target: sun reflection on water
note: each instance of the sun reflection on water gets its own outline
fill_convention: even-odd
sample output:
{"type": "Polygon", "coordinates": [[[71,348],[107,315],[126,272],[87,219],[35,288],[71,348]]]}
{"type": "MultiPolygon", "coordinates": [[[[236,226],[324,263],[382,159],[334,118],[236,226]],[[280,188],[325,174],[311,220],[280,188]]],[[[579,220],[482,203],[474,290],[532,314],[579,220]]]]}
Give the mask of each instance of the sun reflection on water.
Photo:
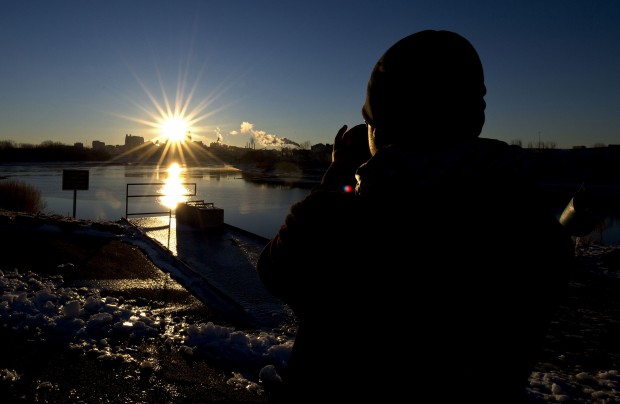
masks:
{"type": "Polygon", "coordinates": [[[168,178],[164,181],[165,184],[160,191],[162,195],[159,199],[161,204],[171,209],[175,209],[178,203],[186,202],[189,191],[183,184],[182,177],[183,168],[177,163],[173,163],[167,168],[168,178]]]}

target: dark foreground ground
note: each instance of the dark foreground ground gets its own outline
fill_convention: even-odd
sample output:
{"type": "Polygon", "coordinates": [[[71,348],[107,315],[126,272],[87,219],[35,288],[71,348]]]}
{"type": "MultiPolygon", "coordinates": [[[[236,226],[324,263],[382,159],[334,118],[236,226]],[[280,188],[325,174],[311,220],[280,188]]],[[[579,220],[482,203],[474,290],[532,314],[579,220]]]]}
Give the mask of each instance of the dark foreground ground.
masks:
{"type": "MultiPolygon", "coordinates": [[[[230,370],[222,366],[213,366],[202,360],[196,360],[168,347],[161,339],[150,339],[132,348],[132,362],[124,365],[99,361],[92,357],[74,353],[66,344],[40,340],[34,331],[29,337],[0,325],[0,403],[27,402],[54,403],[66,402],[75,403],[260,403],[268,401],[268,397],[230,383],[230,370]],[[140,368],[141,358],[155,358],[158,365],[155,369],[140,368]],[[16,372],[20,376],[16,381],[10,374],[2,373],[4,368],[16,372]]],[[[160,307],[161,313],[196,322],[213,321],[226,326],[226,320],[211,310],[185,289],[171,284],[175,282],[152,263],[142,251],[134,246],[114,239],[76,235],[69,230],[63,234],[20,231],[9,231],[12,227],[7,216],[0,215],[0,270],[7,272],[18,268],[20,272],[32,271],[41,274],[62,274],[66,286],[104,283],[101,296],[121,297],[126,301],[160,307]],[[118,289],[109,286],[121,284],[113,281],[131,280],[130,286],[118,289]]],[[[117,231],[112,225],[110,231],[117,231]]]]}
{"type": "MultiPolygon", "coordinates": [[[[262,395],[230,383],[231,369],[203,360],[192,359],[169,347],[160,339],[146,340],[132,349],[133,362],[122,366],[97,360],[87,355],[76,354],[64,344],[38,339],[35,330],[28,336],[0,324],[0,402],[83,403],[264,403],[270,401],[269,388],[262,395]],[[157,358],[157,368],[141,368],[140,358],[157,358]],[[19,380],[2,371],[7,369],[20,373],[19,380]]],[[[578,250],[580,266],[571,283],[567,299],[562,305],[550,331],[544,354],[532,378],[531,394],[532,402],[607,403],[620,401],[620,248],[591,245],[578,250]]],[[[106,284],[100,295],[121,297],[126,301],[158,307],[164,313],[198,322],[210,321],[226,325],[226,319],[220,316],[179,285],[152,263],[139,248],[116,239],[76,235],[70,229],[61,233],[16,231],[11,215],[0,215],[0,270],[7,272],[18,268],[20,272],[31,271],[44,274],[61,274],[67,286],[106,284]],[[123,283],[107,280],[132,280],[124,288],[109,287],[123,283]]],[[[422,402],[423,394],[412,392],[412,402],[422,402]]],[[[98,224],[103,230],[118,231],[117,227],[98,224]]],[[[61,226],[71,227],[71,220],[61,226]]]]}

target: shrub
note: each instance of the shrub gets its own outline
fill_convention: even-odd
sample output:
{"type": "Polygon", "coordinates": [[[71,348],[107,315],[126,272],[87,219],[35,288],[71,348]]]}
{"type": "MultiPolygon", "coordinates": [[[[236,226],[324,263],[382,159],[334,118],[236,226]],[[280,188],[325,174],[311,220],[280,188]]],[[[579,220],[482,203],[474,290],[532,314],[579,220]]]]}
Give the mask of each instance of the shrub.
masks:
{"type": "Polygon", "coordinates": [[[41,211],[45,208],[46,204],[42,197],[41,192],[33,186],[17,180],[0,180],[0,208],[13,211],[32,213],[37,213],[41,211]]]}

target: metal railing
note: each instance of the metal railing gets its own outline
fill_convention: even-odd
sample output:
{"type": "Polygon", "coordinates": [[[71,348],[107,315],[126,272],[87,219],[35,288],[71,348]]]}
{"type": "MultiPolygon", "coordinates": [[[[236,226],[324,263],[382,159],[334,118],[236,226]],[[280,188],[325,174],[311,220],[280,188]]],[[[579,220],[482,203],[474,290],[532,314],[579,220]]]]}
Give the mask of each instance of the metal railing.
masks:
{"type": "MultiPolygon", "coordinates": [[[[152,194],[130,194],[130,187],[135,186],[158,187],[162,187],[166,185],[166,183],[127,183],[126,186],[126,203],[125,216],[126,220],[130,215],[136,216],[159,215],[168,214],[170,219],[172,214],[172,209],[170,208],[164,211],[142,212],[129,213],[129,202],[130,198],[154,198],[168,195],[160,193],[152,194]]],[[[189,192],[178,196],[188,197],[191,196],[196,196],[196,183],[181,183],[181,185],[187,188],[184,189],[188,189],[186,186],[193,186],[193,192],[189,192]]]]}

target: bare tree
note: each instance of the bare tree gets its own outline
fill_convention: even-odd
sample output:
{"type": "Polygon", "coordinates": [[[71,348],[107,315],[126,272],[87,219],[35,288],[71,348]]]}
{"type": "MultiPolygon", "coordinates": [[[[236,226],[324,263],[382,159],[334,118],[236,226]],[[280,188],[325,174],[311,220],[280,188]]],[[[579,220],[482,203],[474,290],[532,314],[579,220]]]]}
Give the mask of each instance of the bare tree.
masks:
{"type": "Polygon", "coordinates": [[[514,139],[510,141],[511,146],[512,145],[515,145],[521,147],[522,147],[522,141],[519,139],[514,139]]]}
{"type": "Polygon", "coordinates": [[[556,149],[557,147],[557,143],[553,141],[548,141],[542,146],[546,149],[556,149]]]}
{"type": "Polygon", "coordinates": [[[1,140],[0,143],[0,150],[5,149],[11,149],[16,148],[16,143],[12,140],[1,140]]]}

